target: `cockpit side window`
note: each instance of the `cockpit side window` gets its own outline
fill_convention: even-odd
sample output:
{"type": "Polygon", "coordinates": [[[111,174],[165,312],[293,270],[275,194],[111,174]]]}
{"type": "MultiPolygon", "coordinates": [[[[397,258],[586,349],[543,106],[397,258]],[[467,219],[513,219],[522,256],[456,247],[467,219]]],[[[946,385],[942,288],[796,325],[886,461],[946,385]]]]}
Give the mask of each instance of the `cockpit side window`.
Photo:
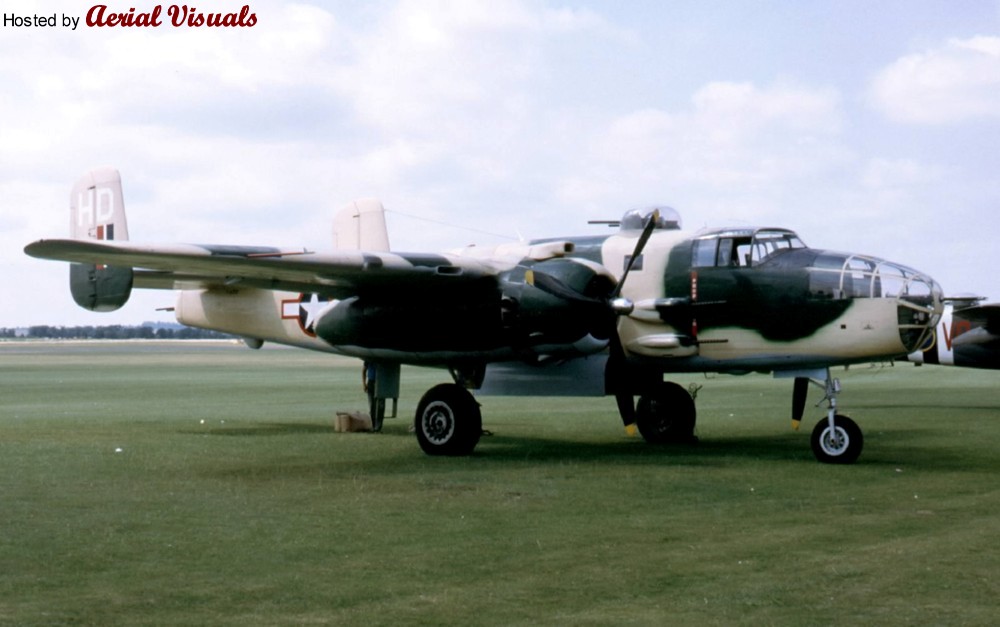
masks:
{"type": "Polygon", "coordinates": [[[755,233],[747,231],[728,231],[703,237],[694,241],[692,253],[692,267],[713,267],[746,268],[757,265],[777,253],[805,247],[801,240],[792,232],[781,230],[760,230],[755,233]]]}
{"type": "Polygon", "coordinates": [[[716,260],[716,265],[720,267],[726,267],[734,264],[733,249],[733,238],[721,238],[719,242],[718,252],[716,260]]]}
{"type": "Polygon", "coordinates": [[[749,237],[740,237],[733,240],[734,253],[730,263],[731,266],[750,267],[753,261],[752,254],[752,239],[749,237]]]}
{"type": "Polygon", "coordinates": [[[748,267],[750,264],[751,239],[748,237],[723,237],[719,239],[719,244],[715,264],[718,267],[748,267]]]}
{"type": "Polygon", "coordinates": [[[692,256],[692,267],[746,267],[750,265],[752,256],[751,249],[751,237],[710,237],[696,240],[695,239],[692,256]]]}
{"type": "Polygon", "coordinates": [[[695,239],[692,256],[692,267],[710,267],[716,265],[716,251],[719,240],[715,238],[695,239]]]}
{"type": "Polygon", "coordinates": [[[754,265],[763,261],[768,257],[776,253],[798,248],[805,248],[805,245],[794,234],[786,232],[768,231],[760,231],[755,235],[753,244],[752,259],[754,265]]]}

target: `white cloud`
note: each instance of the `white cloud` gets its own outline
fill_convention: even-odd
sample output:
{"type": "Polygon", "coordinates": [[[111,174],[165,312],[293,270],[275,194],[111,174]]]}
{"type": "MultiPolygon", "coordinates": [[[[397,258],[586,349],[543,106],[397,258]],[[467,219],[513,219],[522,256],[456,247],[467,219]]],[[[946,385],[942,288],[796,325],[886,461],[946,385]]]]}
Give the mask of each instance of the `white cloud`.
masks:
{"type": "MultiPolygon", "coordinates": [[[[31,276],[31,287],[67,300],[63,267],[25,258],[20,249],[31,240],[65,233],[68,192],[74,178],[92,166],[113,165],[122,169],[132,237],[149,241],[205,241],[327,247],[332,212],[353,198],[378,195],[388,208],[391,243],[401,250],[438,250],[491,239],[481,233],[447,228],[441,221],[493,233],[539,236],[602,231],[585,226],[587,218],[614,218],[630,207],[664,202],[678,207],[688,225],[771,222],[799,229],[808,242],[895,256],[881,242],[895,239],[900,252],[933,249],[927,211],[954,204],[957,189],[977,208],[994,191],[957,162],[896,145],[856,137],[853,94],[822,71],[806,73],[768,65],[763,76],[677,43],[677,32],[695,28],[670,11],[650,9],[641,22],[630,9],[588,8],[532,0],[487,2],[291,3],[254,0],[259,25],[242,31],[124,29],[45,34],[5,30],[0,41],[0,192],[1,256],[14,276],[31,276]]],[[[938,62],[958,63],[962,71],[944,72],[980,110],[997,101],[990,90],[970,87],[977,80],[997,88],[990,66],[998,40],[984,37],[959,40],[910,59],[911,73],[888,67],[878,78],[929,76],[938,62]]],[[[46,11],[83,12],[78,2],[46,0],[24,6],[46,11]]],[[[41,323],[80,313],[70,303],[41,323]]],[[[131,309],[122,315],[142,319],[144,311],[131,309]]],[[[993,174],[989,159],[979,159],[980,168],[993,174]]]]}
{"type": "Polygon", "coordinates": [[[657,199],[677,201],[696,197],[702,209],[724,203],[730,212],[760,213],[765,207],[776,207],[776,200],[789,185],[799,185],[840,168],[852,157],[839,139],[842,117],[839,94],[833,89],[777,84],[761,88],[751,83],[712,82],[702,87],[692,97],[688,108],[678,111],[644,109],[616,117],[594,140],[584,162],[564,182],[559,196],[567,202],[610,204],[614,198],[650,203],[657,199]]]}
{"type": "Polygon", "coordinates": [[[544,74],[541,48],[547,39],[583,31],[614,33],[592,11],[548,10],[513,0],[497,2],[436,1],[430,2],[403,0],[371,30],[356,33],[352,39],[353,57],[339,69],[330,84],[352,105],[359,121],[382,133],[422,137],[444,142],[462,141],[467,146],[483,145],[524,123],[535,105],[532,86],[541,91],[544,74]]]}
{"type": "MultiPolygon", "coordinates": [[[[68,32],[5,31],[0,44],[0,112],[5,121],[0,149],[0,188],[8,199],[0,207],[0,220],[4,225],[2,258],[19,277],[33,272],[50,280],[43,290],[65,296],[65,273],[24,257],[20,250],[28,241],[65,233],[67,192],[75,177],[92,166],[111,165],[121,168],[133,237],[147,241],[204,241],[329,246],[330,214],[353,197],[380,195],[388,208],[491,229],[489,205],[503,202],[498,196],[479,203],[473,198],[496,187],[506,187],[533,167],[517,155],[534,150],[532,132],[540,107],[542,48],[560,37],[598,32],[607,25],[595,13],[519,2],[400,2],[386,11],[364,8],[349,29],[323,7],[258,0],[252,4],[260,19],[253,29],[222,31],[195,29],[108,29],[68,32]]],[[[442,229],[406,229],[393,239],[412,250],[454,245],[437,237],[442,229]]],[[[83,14],[79,4],[49,0],[15,7],[18,12],[52,11],[83,14]]]]}
{"type": "Polygon", "coordinates": [[[872,82],[869,94],[870,102],[893,121],[918,124],[950,124],[985,118],[1000,119],[1000,37],[978,36],[965,39],[950,39],[941,47],[902,57],[880,71],[872,82]]]}

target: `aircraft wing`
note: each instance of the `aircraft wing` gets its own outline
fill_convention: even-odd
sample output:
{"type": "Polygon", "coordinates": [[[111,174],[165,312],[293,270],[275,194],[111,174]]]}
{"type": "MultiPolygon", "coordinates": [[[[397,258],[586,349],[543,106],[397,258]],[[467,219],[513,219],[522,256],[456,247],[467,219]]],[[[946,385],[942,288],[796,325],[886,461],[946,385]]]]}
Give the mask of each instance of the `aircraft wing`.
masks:
{"type": "Polygon", "coordinates": [[[972,329],[957,336],[954,341],[956,345],[987,344],[1000,344],[1000,304],[986,304],[958,310],[954,312],[955,317],[967,320],[971,325],[972,329]]]}
{"type": "Polygon", "coordinates": [[[986,304],[958,310],[955,313],[971,322],[974,327],[984,327],[991,333],[1000,335],[1000,304],[986,304]]]}
{"type": "Polygon", "coordinates": [[[79,263],[135,268],[135,287],[167,289],[183,289],[229,285],[315,293],[337,298],[381,290],[433,292],[436,288],[450,289],[495,277],[498,269],[486,261],[452,255],[350,251],[339,251],[321,254],[304,251],[290,252],[270,247],[177,244],[163,245],[144,245],[126,241],[106,241],[75,239],[53,239],[34,242],[24,249],[32,257],[79,263]]]}

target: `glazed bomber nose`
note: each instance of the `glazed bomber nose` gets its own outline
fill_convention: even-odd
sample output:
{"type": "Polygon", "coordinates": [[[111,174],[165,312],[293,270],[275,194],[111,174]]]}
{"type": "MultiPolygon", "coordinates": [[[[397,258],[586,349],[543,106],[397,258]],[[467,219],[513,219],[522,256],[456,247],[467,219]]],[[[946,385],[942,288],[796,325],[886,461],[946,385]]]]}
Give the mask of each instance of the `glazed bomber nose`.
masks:
{"type": "Polygon", "coordinates": [[[943,311],[942,291],[938,283],[927,274],[901,264],[865,255],[838,253],[825,251],[818,254],[810,269],[811,290],[816,294],[823,294],[832,299],[884,299],[894,301],[899,338],[905,349],[911,352],[924,346],[931,338],[935,327],[943,311]]]}

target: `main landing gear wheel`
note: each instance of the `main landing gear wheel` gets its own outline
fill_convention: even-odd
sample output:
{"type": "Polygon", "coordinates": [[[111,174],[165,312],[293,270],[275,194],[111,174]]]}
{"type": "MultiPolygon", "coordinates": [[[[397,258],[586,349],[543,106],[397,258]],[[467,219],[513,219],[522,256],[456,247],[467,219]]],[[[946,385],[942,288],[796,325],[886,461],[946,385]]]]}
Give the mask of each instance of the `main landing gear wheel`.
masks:
{"type": "Polygon", "coordinates": [[[636,410],[636,420],[639,431],[646,441],[653,444],[672,443],[692,443],[697,441],[694,432],[696,413],[694,398],[681,386],[672,382],[661,382],[653,394],[640,397],[636,410]]]}
{"type": "Polygon", "coordinates": [[[837,414],[834,418],[834,426],[831,430],[829,419],[823,419],[817,424],[812,433],[811,440],[812,449],[818,461],[833,464],[847,464],[854,463],[860,455],[863,447],[863,438],[862,431],[854,421],[845,416],[837,414]]]}
{"type": "Polygon", "coordinates": [[[440,384],[429,390],[421,399],[418,405],[415,418],[415,430],[419,445],[426,454],[433,455],[464,456],[472,453],[482,434],[482,421],[479,406],[469,391],[457,384],[440,384]]]}

